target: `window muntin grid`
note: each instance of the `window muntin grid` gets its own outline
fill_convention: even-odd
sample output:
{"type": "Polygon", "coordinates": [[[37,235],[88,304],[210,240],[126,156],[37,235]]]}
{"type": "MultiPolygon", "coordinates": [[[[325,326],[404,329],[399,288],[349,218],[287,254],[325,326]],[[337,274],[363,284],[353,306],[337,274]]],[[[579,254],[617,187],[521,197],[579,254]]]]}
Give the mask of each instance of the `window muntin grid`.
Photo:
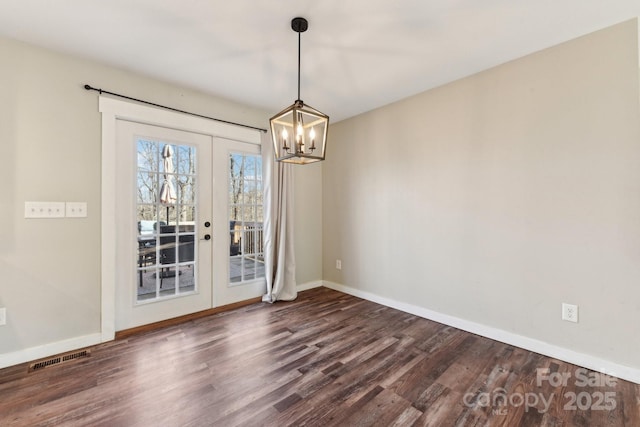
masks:
{"type": "Polygon", "coordinates": [[[196,172],[197,158],[196,147],[188,145],[176,144],[139,137],[136,141],[137,169],[136,174],[137,195],[136,208],[137,235],[136,280],[136,303],[144,303],[196,293],[198,289],[196,270],[197,250],[195,243],[197,216],[196,172]],[[172,191],[167,191],[168,186],[172,186],[172,191]]]}

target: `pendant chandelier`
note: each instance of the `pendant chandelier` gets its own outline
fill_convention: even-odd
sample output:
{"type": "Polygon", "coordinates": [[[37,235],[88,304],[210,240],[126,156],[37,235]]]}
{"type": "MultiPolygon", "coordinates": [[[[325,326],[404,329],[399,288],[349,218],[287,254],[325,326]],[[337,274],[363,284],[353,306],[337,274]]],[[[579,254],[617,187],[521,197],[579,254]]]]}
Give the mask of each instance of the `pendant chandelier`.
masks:
{"type": "Polygon", "coordinates": [[[276,160],[282,162],[301,164],[311,163],[324,160],[325,154],[329,120],[328,116],[303,103],[300,97],[300,49],[301,33],[307,31],[308,23],[306,19],[298,17],[291,21],[291,29],[298,33],[298,98],[293,104],[270,119],[270,124],[276,160]]]}

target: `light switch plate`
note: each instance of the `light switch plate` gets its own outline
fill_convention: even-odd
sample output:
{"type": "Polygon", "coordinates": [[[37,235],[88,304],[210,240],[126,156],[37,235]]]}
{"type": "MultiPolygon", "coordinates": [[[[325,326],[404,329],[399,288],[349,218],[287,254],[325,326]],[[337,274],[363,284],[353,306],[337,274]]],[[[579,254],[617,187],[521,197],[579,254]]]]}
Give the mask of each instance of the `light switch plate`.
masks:
{"type": "Polygon", "coordinates": [[[66,202],[66,217],[76,218],[87,217],[87,202],[66,202]]]}
{"type": "Polygon", "coordinates": [[[2,325],[6,325],[6,308],[0,308],[0,326],[2,325]]]}
{"type": "Polygon", "coordinates": [[[25,202],[25,218],[65,218],[65,202],[31,202],[27,201],[29,202],[25,202]]]}

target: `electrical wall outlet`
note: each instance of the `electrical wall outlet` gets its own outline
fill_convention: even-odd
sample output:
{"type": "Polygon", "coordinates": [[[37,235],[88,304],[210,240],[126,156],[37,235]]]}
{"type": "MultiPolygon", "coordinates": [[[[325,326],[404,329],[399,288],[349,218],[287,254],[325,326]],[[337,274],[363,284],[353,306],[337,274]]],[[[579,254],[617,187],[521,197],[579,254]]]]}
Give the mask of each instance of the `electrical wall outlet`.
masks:
{"type": "Polygon", "coordinates": [[[0,325],[6,325],[6,308],[0,308],[0,325]]]}
{"type": "Polygon", "coordinates": [[[340,259],[337,259],[336,262],[336,268],[337,270],[341,270],[342,266],[342,263],[340,259]]]}
{"type": "Polygon", "coordinates": [[[562,320],[563,320],[576,323],[578,322],[578,306],[572,304],[562,303],[562,320]]]}

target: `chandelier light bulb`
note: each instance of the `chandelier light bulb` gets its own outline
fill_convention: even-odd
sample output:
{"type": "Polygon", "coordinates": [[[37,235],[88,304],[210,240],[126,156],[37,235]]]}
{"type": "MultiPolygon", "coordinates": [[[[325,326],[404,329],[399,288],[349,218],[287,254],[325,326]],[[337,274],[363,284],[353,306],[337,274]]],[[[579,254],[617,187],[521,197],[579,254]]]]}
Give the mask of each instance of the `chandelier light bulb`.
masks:
{"type": "Polygon", "coordinates": [[[309,149],[313,154],[313,152],[316,148],[315,143],[315,131],[313,127],[312,127],[309,133],[309,136],[311,140],[311,144],[309,148],[309,149]]]}

